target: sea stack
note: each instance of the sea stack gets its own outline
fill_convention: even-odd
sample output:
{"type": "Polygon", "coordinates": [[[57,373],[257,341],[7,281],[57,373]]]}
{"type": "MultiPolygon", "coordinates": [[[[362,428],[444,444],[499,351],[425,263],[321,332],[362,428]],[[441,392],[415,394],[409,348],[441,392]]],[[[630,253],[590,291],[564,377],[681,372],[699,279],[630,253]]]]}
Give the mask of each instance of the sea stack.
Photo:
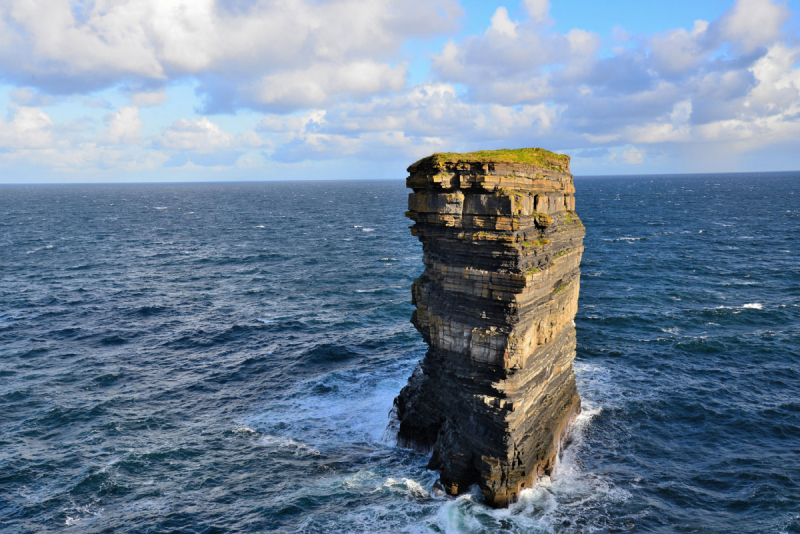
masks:
{"type": "Polygon", "coordinates": [[[502,508],[515,500],[521,491],[553,472],[571,425],[581,409],[572,365],[576,346],[574,319],[577,309],[584,228],[575,211],[574,187],[568,156],[533,148],[465,153],[436,153],[409,166],[408,173],[410,229],[423,242],[424,273],[412,283],[412,302],[416,307],[411,320],[430,348],[395,401],[399,444],[433,452],[428,468],[440,470],[440,481],[449,494],[458,495],[478,483],[489,505],[502,508]]]}

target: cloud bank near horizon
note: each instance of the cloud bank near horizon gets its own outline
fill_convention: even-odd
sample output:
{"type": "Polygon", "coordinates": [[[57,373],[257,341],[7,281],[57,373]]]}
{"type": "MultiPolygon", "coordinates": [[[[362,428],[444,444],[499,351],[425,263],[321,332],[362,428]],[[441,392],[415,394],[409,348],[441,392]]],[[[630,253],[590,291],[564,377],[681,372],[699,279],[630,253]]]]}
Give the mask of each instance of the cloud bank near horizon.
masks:
{"type": "Polygon", "coordinates": [[[608,37],[582,29],[556,30],[548,0],[524,0],[513,18],[506,6],[498,5],[482,32],[466,35],[461,28],[466,9],[454,0],[217,0],[13,0],[0,5],[0,79],[7,90],[6,117],[0,119],[0,166],[7,181],[23,182],[28,175],[59,181],[90,175],[109,181],[116,176],[251,178],[309,177],[334,160],[342,172],[380,162],[405,164],[433,152],[539,145],[573,155],[573,172],[580,174],[695,171],[770,170],[799,167],[796,154],[800,135],[800,43],[791,29],[792,12],[786,3],[769,0],[737,0],[718,18],[646,36],[615,27],[608,37]]]}

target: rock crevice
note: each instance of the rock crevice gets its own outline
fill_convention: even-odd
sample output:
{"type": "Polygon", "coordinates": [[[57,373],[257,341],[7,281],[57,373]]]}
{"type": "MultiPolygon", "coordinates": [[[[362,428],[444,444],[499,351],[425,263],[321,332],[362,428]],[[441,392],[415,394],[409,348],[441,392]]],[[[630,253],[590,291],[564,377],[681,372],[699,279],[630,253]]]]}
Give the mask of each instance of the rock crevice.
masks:
{"type": "Polygon", "coordinates": [[[448,493],[459,494],[478,483],[488,503],[499,508],[515,500],[521,490],[552,473],[572,422],[581,410],[572,367],[576,343],[574,320],[577,307],[584,227],[575,213],[574,189],[568,157],[536,148],[461,154],[435,154],[410,165],[407,185],[412,189],[407,216],[414,222],[410,231],[422,241],[425,272],[412,283],[412,302],[416,307],[411,320],[430,348],[395,401],[400,444],[432,452],[429,468],[440,470],[442,483],[448,493]]]}

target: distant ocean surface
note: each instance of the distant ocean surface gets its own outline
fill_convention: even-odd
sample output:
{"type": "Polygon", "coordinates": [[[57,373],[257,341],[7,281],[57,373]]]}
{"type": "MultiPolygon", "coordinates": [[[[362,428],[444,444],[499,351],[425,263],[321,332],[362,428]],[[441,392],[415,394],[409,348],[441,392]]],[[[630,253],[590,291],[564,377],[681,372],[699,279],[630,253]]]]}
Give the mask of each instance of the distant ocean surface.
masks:
{"type": "Polygon", "coordinates": [[[576,178],[577,209],[587,228],[577,323],[578,347],[575,367],[584,408],[554,480],[525,491],[522,499],[508,510],[489,510],[476,492],[455,498],[433,498],[429,492],[438,475],[425,469],[428,457],[396,446],[385,432],[392,401],[427,348],[411,325],[410,283],[422,270],[421,245],[409,233],[404,213],[408,193],[402,181],[160,185],[0,186],[0,533],[165,533],[589,532],[800,533],[800,173],[576,178]]]}

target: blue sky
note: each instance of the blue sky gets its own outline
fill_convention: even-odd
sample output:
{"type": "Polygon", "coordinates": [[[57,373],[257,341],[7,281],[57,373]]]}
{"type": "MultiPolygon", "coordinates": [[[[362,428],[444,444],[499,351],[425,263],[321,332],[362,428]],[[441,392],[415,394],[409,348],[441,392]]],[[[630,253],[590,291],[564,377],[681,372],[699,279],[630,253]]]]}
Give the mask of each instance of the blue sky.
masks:
{"type": "Polygon", "coordinates": [[[433,152],[539,146],[571,155],[574,175],[800,170],[800,35],[797,16],[800,0],[598,1],[580,0],[501,2],[467,0],[11,0],[0,5],[0,107],[0,183],[387,178],[403,178],[406,165],[433,152]]]}

